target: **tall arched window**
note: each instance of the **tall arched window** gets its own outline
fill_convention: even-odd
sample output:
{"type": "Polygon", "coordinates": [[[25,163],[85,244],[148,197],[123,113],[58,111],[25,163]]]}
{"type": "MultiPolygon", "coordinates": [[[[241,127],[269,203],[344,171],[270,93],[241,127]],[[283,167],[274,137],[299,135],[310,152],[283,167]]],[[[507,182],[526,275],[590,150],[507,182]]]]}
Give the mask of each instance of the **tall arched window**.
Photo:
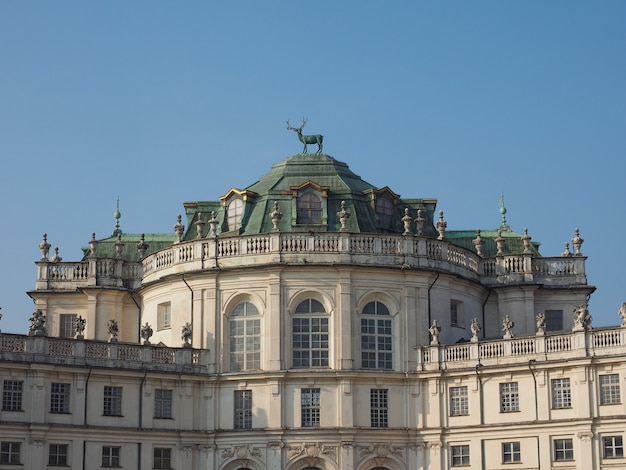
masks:
{"type": "Polygon", "coordinates": [[[259,313],[256,307],[248,301],[244,301],[236,306],[231,313],[229,321],[230,343],[230,370],[235,371],[260,369],[261,343],[261,321],[259,313]]]}
{"type": "Polygon", "coordinates": [[[361,316],[361,367],[365,369],[392,369],[392,320],[387,307],[382,303],[378,301],[372,301],[364,306],[361,316]]]}
{"type": "Polygon", "coordinates": [[[328,317],[323,305],[318,301],[314,299],[306,299],[298,304],[295,310],[292,320],[292,367],[297,368],[328,367],[329,363],[329,338],[328,317]]]}
{"type": "Polygon", "coordinates": [[[297,224],[322,224],[322,202],[320,197],[316,194],[312,192],[307,192],[298,196],[297,205],[297,224]]]}
{"type": "Polygon", "coordinates": [[[235,198],[228,204],[227,211],[227,215],[228,231],[238,230],[239,226],[243,212],[243,202],[240,198],[235,198]]]}

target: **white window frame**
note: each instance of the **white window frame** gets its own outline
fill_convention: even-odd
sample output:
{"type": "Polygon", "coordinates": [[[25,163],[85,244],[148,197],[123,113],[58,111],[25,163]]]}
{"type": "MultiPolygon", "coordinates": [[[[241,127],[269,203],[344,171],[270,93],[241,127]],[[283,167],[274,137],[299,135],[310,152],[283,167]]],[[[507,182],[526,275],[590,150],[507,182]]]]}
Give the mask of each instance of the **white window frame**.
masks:
{"type": "Polygon", "coordinates": [[[48,466],[62,466],[64,467],[69,466],[69,445],[65,444],[52,443],[49,444],[48,461],[48,466]]]}
{"type": "Polygon", "coordinates": [[[21,442],[2,441],[0,444],[0,464],[21,464],[21,442]]]}
{"type": "Polygon", "coordinates": [[[600,395],[600,405],[621,404],[620,378],[619,374],[603,374],[599,375],[600,395]]]}
{"type": "Polygon", "coordinates": [[[115,386],[104,386],[103,395],[103,416],[122,417],[122,398],[123,388],[115,386]]]}
{"type": "Polygon", "coordinates": [[[159,419],[172,419],[172,411],[173,391],[169,389],[155,389],[154,398],[154,418],[159,419]]]}
{"type": "Polygon", "coordinates": [[[50,413],[61,414],[70,414],[71,383],[51,383],[50,394],[50,413]]]}
{"type": "Polygon", "coordinates": [[[171,469],[172,457],[172,449],[169,447],[153,447],[153,469],[171,469]]]}
{"type": "Polygon", "coordinates": [[[252,390],[236,390],[234,393],[234,429],[252,429],[252,390]]]}
{"type": "Polygon", "coordinates": [[[230,314],[228,323],[229,333],[229,366],[231,371],[256,370],[261,369],[261,317],[260,313],[255,305],[248,301],[243,301],[236,305],[230,314]]]}
{"type": "Polygon", "coordinates": [[[553,456],[555,462],[560,461],[570,461],[574,460],[573,439],[569,438],[554,438],[553,441],[553,456]]]}
{"type": "Polygon", "coordinates": [[[19,412],[23,411],[23,381],[19,380],[3,380],[2,411],[15,411],[19,412]]]}
{"type": "Polygon", "coordinates": [[[364,369],[377,370],[393,370],[393,321],[388,308],[383,302],[377,301],[373,301],[366,304],[361,313],[360,325],[361,339],[361,367],[364,369]]]}
{"type": "Polygon", "coordinates": [[[171,313],[171,302],[165,302],[157,305],[157,331],[168,329],[171,329],[171,322],[172,318],[171,313]]]}
{"type": "Polygon", "coordinates": [[[102,457],[101,466],[106,468],[115,467],[120,467],[121,461],[121,446],[102,446],[102,457]]]}
{"type": "Polygon", "coordinates": [[[512,442],[502,442],[502,463],[516,463],[521,462],[521,446],[519,441],[512,442]]]}
{"type": "Polygon", "coordinates": [[[301,427],[320,427],[321,421],[321,392],[320,388],[303,388],[301,391],[301,427]]]}
{"type": "Polygon", "coordinates": [[[624,452],[623,437],[620,435],[614,435],[610,436],[602,436],[603,458],[608,459],[624,458],[624,452]]]}
{"type": "Polygon", "coordinates": [[[519,412],[519,389],[518,382],[504,382],[499,384],[500,394],[500,413],[519,412]]]}
{"type": "Polygon", "coordinates": [[[557,378],[551,380],[552,404],[552,409],[566,409],[572,407],[572,399],[571,382],[569,378],[557,378]]]}
{"type": "Polygon", "coordinates": [[[463,444],[461,445],[452,445],[450,449],[451,465],[452,467],[465,466],[470,466],[470,448],[469,444],[463,444]]]}
{"type": "Polygon", "coordinates": [[[291,322],[292,344],[291,352],[292,356],[292,368],[328,368],[330,363],[330,344],[329,317],[322,303],[312,297],[299,302],[292,316],[291,322]],[[304,305],[306,301],[309,305],[304,305]]]}
{"type": "Polygon", "coordinates": [[[388,428],[388,389],[370,389],[370,408],[371,428],[388,428]]]}
{"type": "Polygon", "coordinates": [[[450,399],[450,416],[465,416],[469,414],[469,407],[468,386],[460,386],[456,387],[449,387],[450,399]]]}
{"type": "Polygon", "coordinates": [[[76,334],[76,321],[79,315],[75,314],[59,314],[59,338],[73,338],[76,334]]]}

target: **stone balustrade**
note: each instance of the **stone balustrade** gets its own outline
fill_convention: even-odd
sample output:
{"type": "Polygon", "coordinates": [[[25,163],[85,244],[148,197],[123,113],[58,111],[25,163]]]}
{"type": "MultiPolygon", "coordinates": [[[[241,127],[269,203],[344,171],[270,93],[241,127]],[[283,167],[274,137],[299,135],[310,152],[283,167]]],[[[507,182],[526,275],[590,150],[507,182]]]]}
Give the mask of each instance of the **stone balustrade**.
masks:
{"type": "Polygon", "coordinates": [[[118,369],[143,369],[155,371],[160,371],[194,373],[209,373],[208,361],[209,351],[189,348],[175,348],[125,343],[70,339],[36,336],[30,336],[10,334],[0,334],[0,361],[31,362],[113,368],[118,369]]]}
{"type": "Polygon", "coordinates": [[[136,288],[143,283],[155,281],[168,275],[205,270],[260,266],[274,264],[299,264],[318,265],[344,264],[411,269],[425,269],[451,273],[491,286],[501,284],[540,283],[548,285],[586,285],[585,257],[534,257],[530,255],[507,255],[482,259],[475,253],[445,241],[420,237],[386,234],[318,233],[313,234],[272,232],[267,234],[222,238],[204,238],[177,244],[149,255],[140,262],[126,262],[122,260],[94,258],[79,262],[38,261],[38,278],[36,286],[38,290],[54,289],[69,290],[90,286],[104,286],[136,288]]]}
{"type": "Polygon", "coordinates": [[[609,327],[591,330],[556,334],[551,335],[523,336],[506,339],[493,340],[447,345],[434,345],[416,348],[418,361],[418,371],[428,371],[462,369],[474,367],[478,364],[482,366],[511,365],[532,360],[537,362],[559,360],[571,360],[620,354],[626,354],[626,328],[616,327],[609,327]]]}

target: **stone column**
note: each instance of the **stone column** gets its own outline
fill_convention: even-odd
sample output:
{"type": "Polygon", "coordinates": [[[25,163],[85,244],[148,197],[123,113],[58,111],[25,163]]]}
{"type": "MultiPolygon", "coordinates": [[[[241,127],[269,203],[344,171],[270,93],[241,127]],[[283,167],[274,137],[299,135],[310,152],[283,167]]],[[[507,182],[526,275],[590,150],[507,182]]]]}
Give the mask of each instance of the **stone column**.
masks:
{"type": "Polygon", "coordinates": [[[267,364],[268,370],[277,371],[281,370],[281,351],[284,346],[283,341],[283,335],[281,329],[281,315],[285,314],[285,318],[288,314],[283,311],[282,305],[281,284],[281,274],[280,270],[269,272],[269,293],[264,327],[266,334],[265,350],[267,351],[267,364]]]}
{"type": "Polygon", "coordinates": [[[352,302],[351,287],[351,279],[350,272],[342,271],[339,274],[338,287],[339,299],[335,322],[336,329],[335,334],[335,343],[338,354],[338,368],[344,370],[351,370],[354,366],[354,359],[352,355],[352,347],[353,343],[352,332],[353,311],[355,307],[352,302]]]}

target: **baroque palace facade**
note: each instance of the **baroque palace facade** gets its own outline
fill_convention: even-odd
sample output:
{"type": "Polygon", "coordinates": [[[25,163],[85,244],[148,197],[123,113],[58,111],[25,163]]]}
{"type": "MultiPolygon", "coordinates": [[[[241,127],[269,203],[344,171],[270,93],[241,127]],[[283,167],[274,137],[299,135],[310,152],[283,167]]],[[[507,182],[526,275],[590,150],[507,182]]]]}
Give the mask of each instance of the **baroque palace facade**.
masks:
{"type": "Polygon", "coordinates": [[[471,468],[480,469],[624,469],[625,408],[620,385],[625,382],[626,327],[592,328],[587,302],[595,288],[587,283],[578,229],[562,254],[544,258],[526,231],[517,234],[506,224],[504,204],[497,230],[450,230],[434,199],[403,199],[389,187],[377,188],[350,171],[347,165],[325,154],[302,154],[287,158],[246,189],[233,188],[216,201],[188,202],[170,234],[126,234],[121,230],[119,209],[113,236],[98,240],[94,234],[77,261],[64,261],[43,236],[35,289],[28,293],[36,304],[27,335],[0,334],[0,372],[3,390],[0,417],[0,469],[199,469],[378,470],[471,468]]]}

